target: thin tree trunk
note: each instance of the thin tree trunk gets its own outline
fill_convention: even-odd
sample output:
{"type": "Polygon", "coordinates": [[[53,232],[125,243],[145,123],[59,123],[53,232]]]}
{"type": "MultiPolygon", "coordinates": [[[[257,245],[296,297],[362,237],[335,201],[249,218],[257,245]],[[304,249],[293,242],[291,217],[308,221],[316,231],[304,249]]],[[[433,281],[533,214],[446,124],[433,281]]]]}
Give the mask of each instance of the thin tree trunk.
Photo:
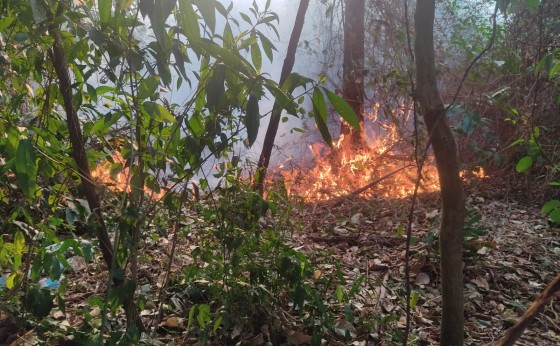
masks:
{"type": "Polygon", "coordinates": [[[364,82],[364,42],[365,28],[364,24],[365,10],[365,0],[345,0],[344,11],[344,24],[343,22],[344,36],[343,69],[343,96],[348,103],[360,118],[360,129],[352,129],[349,125],[342,121],[341,133],[350,139],[353,146],[357,147],[361,147],[364,141],[362,132],[363,126],[364,82]]]}
{"type": "Polygon", "coordinates": [[[417,96],[431,141],[436,159],[441,189],[442,207],[442,218],[440,234],[440,247],[442,302],[441,345],[450,346],[458,346],[463,345],[464,336],[463,275],[462,251],[464,216],[464,194],[459,174],[459,164],[456,149],[456,145],[446,118],[445,110],[437,86],[435,67],[433,32],[435,5],[435,0],[418,0],[416,7],[415,24],[416,83],[417,96]]]}
{"type": "MultiPolygon", "coordinates": [[[[112,249],[110,241],[101,211],[101,206],[100,202],[87,160],[86,151],[80,126],[80,122],[72,103],[72,92],[71,81],[59,32],[59,28],[54,24],[50,26],[50,32],[54,39],[51,56],[56,73],[59,79],[60,89],[63,99],[64,107],[66,114],[66,119],[72,151],[72,156],[76,164],[81,181],[82,188],[89,205],[91,212],[95,214],[97,218],[96,223],[96,232],[102,254],[106,264],[110,267],[112,262],[112,249]]],[[[60,2],[56,17],[62,15],[63,7],[63,2],[60,2]]]]}
{"type": "MultiPolygon", "coordinates": [[[[264,182],[269,164],[271,155],[281,116],[282,110],[279,104],[275,102],[265,137],[262,150],[257,167],[257,178],[254,184],[255,189],[263,194],[264,182]]],[[[305,17],[309,4],[309,0],[301,0],[296,17],[293,30],[290,39],[279,82],[279,85],[282,86],[292,71],[295,61],[295,55],[304,23],[305,17]]]]}
{"type": "MultiPolygon", "coordinates": [[[[52,24],[49,29],[54,39],[51,55],[52,60],[55,71],[59,79],[60,89],[63,99],[64,106],[72,151],[72,156],[78,168],[82,188],[91,211],[96,216],[95,229],[104,260],[110,273],[113,262],[113,254],[110,240],[101,210],[101,206],[100,199],[91,175],[79,119],[72,103],[72,85],[65,57],[64,49],[60,35],[58,25],[52,24]]],[[[124,297],[124,305],[127,316],[127,321],[131,322],[128,326],[129,328],[132,324],[140,331],[146,331],[141,319],[138,314],[134,300],[134,291],[131,296],[124,297]]],[[[57,18],[63,14],[64,4],[61,0],[56,14],[57,18]]],[[[124,284],[123,280],[114,277],[113,282],[116,286],[120,286],[124,284]]],[[[53,20],[52,15],[50,19],[53,20]]]]}

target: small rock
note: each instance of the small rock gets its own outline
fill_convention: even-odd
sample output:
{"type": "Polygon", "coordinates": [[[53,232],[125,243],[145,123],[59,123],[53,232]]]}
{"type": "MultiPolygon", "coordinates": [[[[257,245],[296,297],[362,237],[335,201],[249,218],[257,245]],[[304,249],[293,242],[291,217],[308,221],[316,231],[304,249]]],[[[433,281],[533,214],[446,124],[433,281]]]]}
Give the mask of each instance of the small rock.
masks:
{"type": "Polygon", "coordinates": [[[74,272],[78,272],[87,268],[87,264],[84,258],[80,256],[74,256],[72,257],[71,257],[67,260],[69,264],[74,271],[74,272]]]}
{"type": "Polygon", "coordinates": [[[362,220],[364,215],[361,213],[357,213],[352,216],[350,222],[354,225],[358,225],[361,221],[362,220]]]}
{"type": "Polygon", "coordinates": [[[340,235],[346,235],[350,232],[346,229],[341,227],[334,227],[334,232],[340,235]]]}
{"type": "Polygon", "coordinates": [[[429,275],[423,272],[419,272],[416,277],[415,282],[417,285],[426,285],[430,283],[430,279],[429,275]]]}

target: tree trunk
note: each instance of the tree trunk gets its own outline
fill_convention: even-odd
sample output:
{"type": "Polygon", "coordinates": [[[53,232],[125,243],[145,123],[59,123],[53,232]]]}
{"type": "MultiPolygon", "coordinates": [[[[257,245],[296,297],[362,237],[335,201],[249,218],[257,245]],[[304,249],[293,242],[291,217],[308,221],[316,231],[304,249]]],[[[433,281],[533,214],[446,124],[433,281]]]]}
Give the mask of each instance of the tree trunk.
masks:
{"type": "Polygon", "coordinates": [[[345,138],[349,137],[353,146],[357,147],[361,147],[364,141],[363,136],[363,114],[364,92],[364,34],[365,0],[345,0],[344,9],[344,19],[343,28],[344,32],[343,75],[343,96],[344,98],[360,118],[360,129],[353,129],[342,120],[341,134],[344,134],[345,138]]]}
{"type": "MultiPolygon", "coordinates": [[[[96,216],[95,225],[96,233],[104,260],[110,272],[113,264],[113,254],[110,240],[101,210],[101,206],[100,199],[91,175],[79,119],[72,103],[72,86],[58,25],[53,23],[49,28],[50,33],[54,40],[51,53],[52,62],[56,73],[59,79],[60,91],[62,95],[73,159],[77,166],[82,188],[91,211],[96,216]]],[[[127,313],[127,321],[131,321],[128,327],[132,325],[140,331],[145,331],[145,328],[137,310],[134,300],[134,291],[128,296],[124,297],[124,306],[127,313]]],[[[60,2],[57,10],[56,17],[63,16],[64,2],[60,2]]],[[[113,276],[113,284],[116,286],[122,286],[124,281],[113,276]]],[[[49,14],[50,20],[54,20],[52,14],[49,14]]]]}
{"type": "MultiPolygon", "coordinates": [[[[282,110],[279,104],[275,101],[270,120],[265,137],[261,154],[258,160],[256,181],[254,183],[254,188],[263,194],[264,182],[269,164],[272,150],[280,121],[282,110]]],[[[295,55],[302,30],[304,24],[305,16],[309,4],[309,0],[301,0],[296,17],[293,30],[290,39],[279,82],[279,85],[282,86],[292,71],[295,61],[295,55]]]]}
{"type": "Polygon", "coordinates": [[[464,323],[462,255],[463,230],[464,222],[464,194],[459,173],[459,164],[456,149],[456,145],[446,118],[445,110],[437,86],[435,67],[433,32],[435,5],[435,0],[419,0],[416,5],[415,22],[416,37],[414,46],[416,58],[416,96],[420,106],[432,144],[436,160],[441,189],[442,207],[442,218],[440,236],[442,303],[441,345],[450,346],[463,346],[464,334],[464,323]]]}

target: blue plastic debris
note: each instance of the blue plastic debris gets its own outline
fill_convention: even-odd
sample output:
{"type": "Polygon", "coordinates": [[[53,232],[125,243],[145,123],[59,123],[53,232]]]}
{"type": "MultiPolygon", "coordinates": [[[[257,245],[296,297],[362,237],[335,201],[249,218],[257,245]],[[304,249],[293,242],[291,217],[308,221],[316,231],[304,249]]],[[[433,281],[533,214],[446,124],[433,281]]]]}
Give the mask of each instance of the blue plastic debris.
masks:
{"type": "Polygon", "coordinates": [[[39,284],[41,288],[48,288],[53,290],[58,288],[59,286],[59,280],[54,280],[54,281],[47,277],[40,280],[39,279],[39,284]]]}

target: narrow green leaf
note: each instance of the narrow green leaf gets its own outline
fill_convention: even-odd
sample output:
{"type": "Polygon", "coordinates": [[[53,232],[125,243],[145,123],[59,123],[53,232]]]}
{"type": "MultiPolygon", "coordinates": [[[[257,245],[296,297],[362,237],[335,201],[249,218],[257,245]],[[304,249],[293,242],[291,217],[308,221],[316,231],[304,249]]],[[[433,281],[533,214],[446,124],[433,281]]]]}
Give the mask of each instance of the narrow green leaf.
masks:
{"type": "MultiPolygon", "coordinates": [[[[282,90],[283,90],[289,93],[292,93],[297,87],[304,86],[309,83],[311,83],[314,81],[312,79],[305,77],[297,73],[293,72],[292,72],[285,81],[282,86],[282,90]]],[[[300,103],[299,100],[298,103],[300,103]]]]}
{"type": "Polygon", "coordinates": [[[219,104],[221,98],[225,91],[225,87],[224,85],[226,74],[226,69],[224,64],[216,64],[214,67],[212,76],[208,78],[206,89],[206,96],[207,100],[206,107],[213,112],[217,111],[219,104]]]}
{"type": "Polygon", "coordinates": [[[234,37],[231,26],[227,22],[226,24],[223,33],[222,38],[223,36],[223,47],[227,49],[233,49],[234,47],[234,37]]]}
{"type": "Polygon", "coordinates": [[[275,47],[269,39],[263,34],[259,31],[257,31],[257,35],[258,35],[261,41],[261,44],[266,55],[270,61],[271,62],[273,62],[273,50],[276,51],[275,47]]]}
{"type": "Polygon", "coordinates": [[[420,295],[418,291],[412,291],[410,296],[410,300],[409,305],[411,309],[414,309],[417,305],[420,295]]]}
{"type": "Polygon", "coordinates": [[[251,46],[251,56],[253,64],[257,70],[257,74],[260,70],[262,65],[262,58],[260,49],[258,44],[256,43],[252,45],[251,46]]]}
{"type": "Polygon", "coordinates": [[[195,45],[203,50],[209,55],[221,61],[231,68],[237,70],[243,74],[250,76],[255,74],[256,72],[249,62],[240,56],[237,55],[207,39],[202,39],[195,45]]]}
{"type": "Polygon", "coordinates": [[[351,126],[356,129],[360,129],[360,121],[358,116],[350,106],[343,98],[329,90],[325,88],[323,88],[330,102],[337,113],[351,126]]]}
{"type": "Polygon", "coordinates": [[[549,79],[553,79],[558,76],[558,72],[560,71],[560,60],[554,64],[549,73],[549,79]]]}
{"type": "Polygon", "coordinates": [[[240,12],[240,14],[241,18],[245,21],[250,25],[252,26],[253,25],[251,20],[250,17],[246,14],[242,12],[240,12]]]}
{"type": "Polygon", "coordinates": [[[314,117],[318,128],[323,138],[328,145],[332,147],[332,139],[328,129],[327,122],[328,117],[327,112],[326,103],[323,94],[319,88],[314,88],[312,99],[314,112],[314,117]]]}
{"type": "Polygon", "coordinates": [[[186,35],[189,40],[193,40],[197,41],[201,38],[199,25],[197,16],[193,8],[190,0],[179,0],[180,18],[181,19],[180,24],[186,35]]]}
{"type": "Polygon", "coordinates": [[[200,304],[198,307],[198,311],[197,320],[199,324],[199,327],[203,329],[210,324],[211,320],[211,317],[210,308],[208,304],[200,304]]]}
{"type": "Polygon", "coordinates": [[[253,94],[251,94],[248,101],[247,106],[245,118],[244,118],[247,131],[249,146],[253,145],[257,137],[260,124],[260,119],[259,106],[257,97],[253,94]]]}
{"type": "Polygon", "coordinates": [[[275,98],[275,107],[278,106],[286,110],[289,114],[293,115],[297,115],[298,108],[297,104],[285,91],[280,88],[274,83],[269,81],[270,80],[265,80],[265,86],[275,98]]]}
{"type": "Polygon", "coordinates": [[[98,0],[98,9],[100,21],[102,23],[108,23],[110,20],[111,16],[112,0],[98,0]]]}
{"type": "Polygon", "coordinates": [[[34,147],[29,139],[23,139],[19,141],[18,148],[16,152],[15,163],[16,175],[21,189],[25,196],[30,199],[34,199],[37,187],[36,180],[37,173],[36,156],[34,147]]]}
{"type": "Polygon", "coordinates": [[[168,52],[171,48],[171,42],[165,28],[166,24],[167,17],[169,16],[168,9],[168,5],[162,0],[156,0],[154,3],[154,7],[152,12],[148,14],[151,22],[153,32],[160,47],[162,47],[164,52],[168,52]]]}
{"type": "Polygon", "coordinates": [[[215,12],[216,8],[215,0],[195,0],[194,3],[198,8],[203,19],[205,23],[209,28],[212,33],[214,33],[216,25],[216,16],[215,12]]]}
{"type": "Polygon", "coordinates": [[[530,169],[533,163],[533,161],[532,157],[528,156],[524,156],[526,157],[521,158],[517,164],[516,167],[517,172],[522,173],[520,172],[524,172],[530,169]]]}

